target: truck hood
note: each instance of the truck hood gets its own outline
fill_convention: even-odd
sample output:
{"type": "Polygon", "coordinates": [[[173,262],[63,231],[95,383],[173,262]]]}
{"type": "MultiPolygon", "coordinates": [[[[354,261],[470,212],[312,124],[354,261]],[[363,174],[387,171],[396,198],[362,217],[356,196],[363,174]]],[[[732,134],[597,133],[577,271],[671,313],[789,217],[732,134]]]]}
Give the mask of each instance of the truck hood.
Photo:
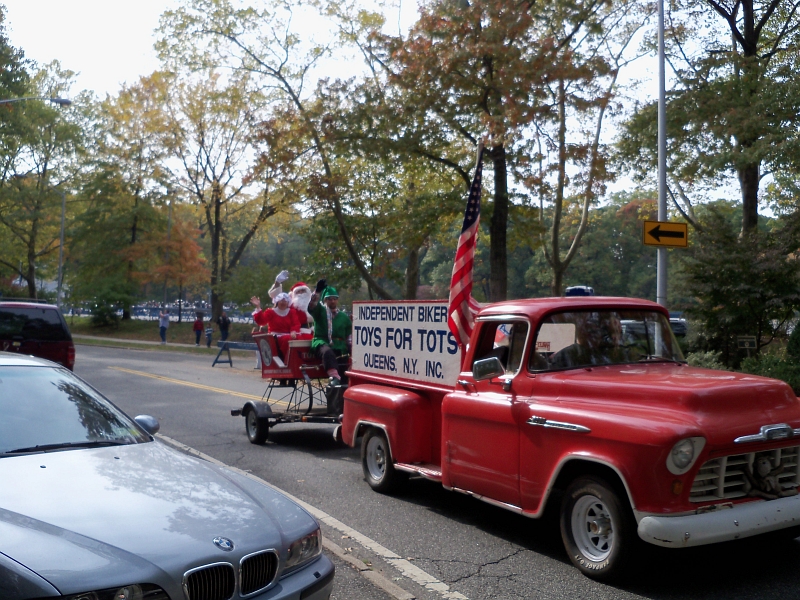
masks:
{"type": "Polygon", "coordinates": [[[157,441],[126,446],[53,452],[0,459],[0,528],[1,552],[44,578],[64,594],[83,591],[89,581],[93,589],[143,582],[160,583],[174,590],[176,573],[181,576],[188,569],[222,560],[237,564],[241,557],[258,550],[281,547],[316,528],[314,519],[284,496],[244,476],[169,449],[157,441]],[[234,551],[224,552],[212,542],[219,535],[234,541],[234,551]]]}
{"type": "Polygon", "coordinates": [[[711,444],[731,444],[736,437],[758,433],[762,425],[786,423],[795,428],[800,428],[800,402],[789,386],[782,381],[753,375],[697,368],[671,363],[650,363],[639,365],[624,365],[571,370],[559,373],[559,401],[563,403],[601,403],[628,414],[647,413],[670,414],[689,425],[696,425],[711,444]]]}

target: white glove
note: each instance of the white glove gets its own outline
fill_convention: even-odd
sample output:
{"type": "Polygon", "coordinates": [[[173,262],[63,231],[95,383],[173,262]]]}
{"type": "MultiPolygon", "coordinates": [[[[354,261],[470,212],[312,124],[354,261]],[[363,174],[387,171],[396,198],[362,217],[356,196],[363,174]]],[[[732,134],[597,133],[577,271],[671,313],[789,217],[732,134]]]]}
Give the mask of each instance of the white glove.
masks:
{"type": "Polygon", "coordinates": [[[275,280],[276,285],[277,284],[281,284],[288,279],[289,279],[289,271],[286,270],[282,270],[277,276],[275,280]]]}

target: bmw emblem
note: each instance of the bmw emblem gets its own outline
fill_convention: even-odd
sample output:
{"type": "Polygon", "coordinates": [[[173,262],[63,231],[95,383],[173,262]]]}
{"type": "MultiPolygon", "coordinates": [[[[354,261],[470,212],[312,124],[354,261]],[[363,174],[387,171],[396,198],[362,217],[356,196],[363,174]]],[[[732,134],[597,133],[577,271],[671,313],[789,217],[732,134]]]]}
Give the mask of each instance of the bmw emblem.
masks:
{"type": "Polygon", "coordinates": [[[219,548],[224,551],[228,552],[233,550],[234,546],[233,542],[229,539],[224,537],[215,537],[212,542],[219,548]]]}

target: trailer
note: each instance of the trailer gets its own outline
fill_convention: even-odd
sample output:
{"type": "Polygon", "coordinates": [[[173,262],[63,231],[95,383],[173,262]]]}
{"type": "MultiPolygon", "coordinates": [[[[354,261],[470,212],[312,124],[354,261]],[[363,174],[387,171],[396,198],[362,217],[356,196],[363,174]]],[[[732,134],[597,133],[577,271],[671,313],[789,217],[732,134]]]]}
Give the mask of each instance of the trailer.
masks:
{"type": "MultiPolygon", "coordinates": [[[[271,428],[284,423],[321,423],[336,424],[333,437],[339,440],[343,406],[343,393],[346,386],[346,378],[342,380],[342,385],[336,386],[329,384],[321,359],[312,354],[310,334],[302,334],[289,342],[289,352],[284,358],[279,355],[276,334],[256,333],[253,337],[260,354],[262,379],[267,380],[268,384],[260,401],[247,401],[243,407],[231,410],[231,415],[245,417],[247,437],[251,443],[260,445],[266,443],[271,428]]],[[[349,367],[349,355],[340,357],[345,364],[345,369],[349,367]]]]}

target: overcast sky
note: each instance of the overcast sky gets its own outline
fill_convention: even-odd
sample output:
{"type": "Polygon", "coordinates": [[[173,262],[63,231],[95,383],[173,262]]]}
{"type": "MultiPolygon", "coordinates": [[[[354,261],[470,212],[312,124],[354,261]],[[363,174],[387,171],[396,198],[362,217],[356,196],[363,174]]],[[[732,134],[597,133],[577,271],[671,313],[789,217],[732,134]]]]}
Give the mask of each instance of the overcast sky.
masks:
{"type": "Polygon", "coordinates": [[[26,56],[43,65],[57,58],[63,67],[79,73],[75,93],[83,89],[93,90],[101,98],[107,94],[115,94],[123,82],[133,83],[141,75],[149,74],[159,66],[152,46],[155,40],[153,33],[163,10],[175,4],[170,0],[138,0],[125,2],[118,0],[0,0],[7,8],[6,25],[11,44],[23,50],[26,56]]]}

